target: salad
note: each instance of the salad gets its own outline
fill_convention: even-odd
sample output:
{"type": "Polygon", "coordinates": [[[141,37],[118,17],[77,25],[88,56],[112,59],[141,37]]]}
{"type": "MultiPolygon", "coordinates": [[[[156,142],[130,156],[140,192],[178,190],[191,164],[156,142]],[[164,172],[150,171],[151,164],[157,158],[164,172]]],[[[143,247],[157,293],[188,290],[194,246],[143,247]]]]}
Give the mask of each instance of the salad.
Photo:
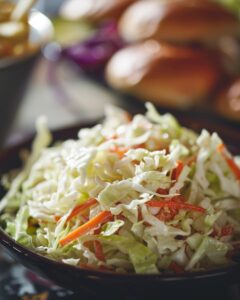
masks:
{"type": "Polygon", "coordinates": [[[0,219],[1,225],[14,240],[38,253],[58,261],[84,268],[143,274],[172,273],[205,270],[234,263],[233,255],[240,245],[240,159],[231,155],[224,143],[216,133],[211,134],[204,129],[199,135],[189,129],[180,126],[176,119],[170,114],[160,115],[151,103],[146,103],[147,111],[145,116],[140,114],[133,117],[121,109],[113,107],[106,107],[106,118],[104,122],[91,128],[80,129],[77,140],[67,140],[50,146],[51,138],[44,117],[37,121],[37,135],[33,143],[31,152],[24,156],[24,165],[21,170],[11,172],[3,177],[2,182],[8,191],[0,203],[1,215],[0,219]]]}

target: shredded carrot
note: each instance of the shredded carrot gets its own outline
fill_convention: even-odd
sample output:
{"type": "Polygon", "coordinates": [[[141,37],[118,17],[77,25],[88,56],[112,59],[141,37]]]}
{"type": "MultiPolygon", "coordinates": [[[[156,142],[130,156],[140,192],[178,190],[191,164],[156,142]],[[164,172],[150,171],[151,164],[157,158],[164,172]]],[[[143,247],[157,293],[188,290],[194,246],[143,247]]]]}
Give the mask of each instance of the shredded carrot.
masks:
{"type": "Polygon", "coordinates": [[[116,219],[119,220],[125,221],[126,219],[123,214],[120,214],[116,216],[116,219]]]}
{"type": "Polygon", "coordinates": [[[87,233],[93,229],[112,219],[112,214],[108,211],[102,211],[96,216],[90,220],[71,232],[65,237],[60,240],[59,243],[63,246],[64,246],[79,238],[81,236],[87,233]]]}
{"type": "Polygon", "coordinates": [[[176,195],[178,196],[174,196],[171,198],[169,200],[177,202],[186,202],[186,198],[182,195],[176,195]]]}
{"type": "Polygon", "coordinates": [[[67,221],[69,221],[74,217],[77,215],[78,215],[85,210],[90,207],[98,203],[96,199],[95,198],[91,198],[86,201],[86,202],[75,207],[69,216],[68,215],[67,221]]]}
{"type": "Polygon", "coordinates": [[[113,134],[113,135],[105,139],[108,140],[112,140],[117,139],[117,135],[115,134],[113,134]]]}
{"type": "Polygon", "coordinates": [[[129,123],[132,121],[132,115],[130,113],[126,112],[125,113],[126,118],[129,123]]]}
{"type": "Polygon", "coordinates": [[[90,264],[84,263],[80,263],[79,266],[84,269],[89,270],[94,270],[92,271],[96,270],[107,271],[111,271],[113,270],[109,267],[105,266],[95,266],[90,264]]]}
{"type": "Polygon", "coordinates": [[[159,194],[164,195],[168,195],[169,194],[169,190],[168,189],[158,188],[156,192],[159,194]]]}
{"type": "Polygon", "coordinates": [[[57,223],[61,218],[61,216],[56,216],[58,215],[54,216],[54,219],[57,223]]]}
{"type": "Polygon", "coordinates": [[[222,143],[217,146],[217,151],[221,153],[225,150],[225,145],[222,143]]]}
{"type": "MultiPolygon", "coordinates": [[[[175,207],[170,207],[172,208],[166,207],[168,208],[167,210],[163,209],[159,209],[161,210],[154,216],[156,217],[160,220],[166,222],[172,220],[177,214],[179,210],[179,208],[175,207]]],[[[176,202],[185,202],[186,200],[182,195],[178,195],[171,198],[170,200],[176,202]]]]}
{"type": "Polygon", "coordinates": [[[175,262],[171,262],[169,266],[169,269],[173,271],[174,273],[179,274],[183,273],[184,271],[184,270],[180,265],[175,262]]]}
{"type": "Polygon", "coordinates": [[[139,165],[140,163],[140,161],[136,160],[134,160],[132,161],[133,165],[139,165]]]}
{"type": "Polygon", "coordinates": [[[105,258],[102,246],[100,242],[96,240],[94,240],[93,243],[95,254],[95,255],[99,260],[104,261],[105,261],[105,258]]]}
{"type": "Polygon", "coordinates": [[[142,221],[143,219],[143,217],[141,207],[138,207],[138,221],[142,221]]]}
{"type": "Polygon", "coordinates": [[[111,148],[110,151],[111,152],[116,153],[119,157],[121,159],[129,149],[130,148],[122,147],[121,148],[119,147],[115,146],[111,148]]]}
{"type": "MultiPolygon", "coordinates": [[[[69,216],[68,215],[67,221],[70,221],[72,218],[86,210],[88,208],[98,203],[96,199],[95,198],[91,198],[86,201],[86,202],[75,207],[69,216]]],[[[62,219],[62,218],[63,217],[55,215],[57,216],[54,216],[55,221],[57,222],[62,219]]]]}
{"type": "Polygon", "coordinates": [[[192,155],[192,156],[188,158],[185,162],[185,164],[190,166],[191,164],[196,162],[197,156],[196,155],[192,155]]]}
{"type": "Polygon", "coordinates": [[[178,180],[179,177],[183,169],[184,165],[182,161],[178,161],[177,163],[177,167],[173,170],[171,178],[173,180],[178,180]]]}
{"type": "Polygon", "coordinates": [[[172,200],[167,201],[155,200],[151,200],[147,202],[147,205],[153,207],[158,207],[160,208],[167,207],[171,209],[171,208],[182,209],[193,211],[201,212],[205,212],[205,209],[199,206],[190,204],[188,203],[181,202],[177,202],[172,200]]]}
{"type": "Polygon", "coordinates": [[[238,180],[240,180],[240,169],[233,159],[231,158],[226,158],[226,160],[230,168],[231,168],[237,179],[238,180]]]}
{"type": "Polygon", "coordinates": [[[178,210],[176,209],[172,209],[171,207],[171,210],[167,211],[166,211],[163,209],[160,210],[155,216],[155,217],[164,222],[167,222],[173,220],[175,216],[178,212],[178,210]]]}
{"type": "Polygon", "coordinates": [[[228,153],[226,148],[224,144],[220,144],[219,146],[218,144],[217,150],[224,158],[229,167],[235,175],[236,179],[239,180],[240,180],[240,169],[238,165],[235,162],[232,156],[228,153]]]}
{"type": "Polygon", "coordinates": [[[229,225],[224,226],[221,230],[221,236],[228,236],[233,234],[234,230],[233,226],[229,225]]]}
{"type": "Polygon", "coordinates": [[[145,149],[146,148],[146,144],[144,143],[136,145],[132,148],[137,149],[141,148],[145,149]]]}

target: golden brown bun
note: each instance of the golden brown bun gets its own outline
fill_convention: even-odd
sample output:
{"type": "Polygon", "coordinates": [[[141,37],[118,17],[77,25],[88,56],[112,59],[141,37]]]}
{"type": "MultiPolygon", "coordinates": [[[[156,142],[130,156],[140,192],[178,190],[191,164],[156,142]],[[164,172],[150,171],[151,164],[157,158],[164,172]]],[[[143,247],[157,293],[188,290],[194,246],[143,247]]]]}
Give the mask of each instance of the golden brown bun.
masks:
{"type": "Polygon", "coordinates": [[[236,79],[232,82],[222,91],[220,93],[217,99],[216,98],[215,108],[218,113],[223,116],[229,119],[240,121],[240,78],[236,79]]]}
{"type": "Polygon", "coordinates": [[[127,47],[117,52],[110,60],[106,69],[106,79],[111,86],[117,89],[135,94],[145,100],[149,100],[166,106],[179,107],[183,107],[192,105],[197,102],[202,100],[203,97],[209,94],[216,85],[221,73],[217,62],[209,53],[204,50],[185,47],[177,47],[159,43],[153,40],[149,40],[140,44],[127,47]]]}
{"type": "Polygon", "coordinates": [[[62,6],[60,10],[61,16],[67,19],[72,20],[84,20],[95,23],[98,23],[105,20],[112,19],[118,19],[125,9],[131,4],[137,0],[86,0],[82,1],[76,0],[67,0],[62,6]]]}
{"type": "Polygon", "coordinates": [[[149,38],[153,38],[159,41],[174,42],[179,43],[188,42],[211,41],[225,35],[235,35],[239,33],[240,26],[237,17],[220,5],[210,0],[172,0],[166,1],[147,0],[134,3],[126,10],[120,20],[119,27],[120,33],[125,40],[130,41],[139,41],[149,38]]]}

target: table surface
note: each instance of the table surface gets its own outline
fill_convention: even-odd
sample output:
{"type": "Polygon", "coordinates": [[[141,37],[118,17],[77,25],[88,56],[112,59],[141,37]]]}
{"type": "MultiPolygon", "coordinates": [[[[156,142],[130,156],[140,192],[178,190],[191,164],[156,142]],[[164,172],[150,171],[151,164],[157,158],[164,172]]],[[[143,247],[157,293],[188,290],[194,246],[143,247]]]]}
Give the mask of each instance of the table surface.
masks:
{"type": "Polygon", "coordinates": [[[41,115],[46,115],[50,129],[55,129],[60,127],[72,125],[82,121],[98,119],[103,116],[105,104],[117,104],[119,99],[104,87],[91,80],[83,74],[75,66],[65,62],[59,63],[55,65],[43,58],[36,65],[23,101],[18,112],[7,142],[7,144],[14,143],[19,140],[28,133],[34,131],[36,119],[41,115]],[[52,74],[54,69],[54,76],[52,74]]]}

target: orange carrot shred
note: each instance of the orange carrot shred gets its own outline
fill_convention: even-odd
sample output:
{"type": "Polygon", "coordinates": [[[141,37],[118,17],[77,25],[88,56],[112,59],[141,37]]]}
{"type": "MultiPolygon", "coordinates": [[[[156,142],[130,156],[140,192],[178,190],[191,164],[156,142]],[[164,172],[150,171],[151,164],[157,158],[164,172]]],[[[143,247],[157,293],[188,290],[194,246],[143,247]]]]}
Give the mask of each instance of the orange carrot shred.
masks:
{"type": "Polygon", "coordinates": [[[79,266],[83,269],[89,270],[93,270],[93,271],[95,270],[108,271],[108,272],[113,270],[109,267],[105,266],[96,266],[86,263],[80,263],[79,266]]]}
{"type": "Polygon", "coordinates": [[[167,221],[173,220],[178,211],[176,209],[174,210],[172,209],[168,211],[166,211],[162,209],[155,215],[155,217],[164,222],[169,222],[167,221]]]}
{"type": "Polygon", "coordinates": [[[111,148],[110,151],[111,152],[116,153],[119,157],[121,159],[129,149],[125,147],[120,147],[122,148],[115,146],[111,148]]]}
{"type": "Polygon", "coordinates": [[[57,223],[61,218],[61,217],[57,215],[55,217],[54,215],[54,219],[57,223]]]}
{"type": "Polygon", "coordinates": [[[67,221],[69,221],[74,217],[82,212],[88,208],[98,203],[96,199],[95,198],[91,198],[86,201],[86,202],[75,207],[69,216],[68,215],[67,221]]]}
{"type": "MultiPolygon", "coordinates": [[[[68,215],[67,221],[70,221],[72,218],[86,210],[88,208],[98,203],[96,199],[95,198],[91,198],[86,201],[86,202],[75,207],[69,216],[68,215]]],[[[62,217],[57,215],[56,215],[54,218],[57,223],[62,217]]]]}
{"type": "Polygon", "coordinates": [[[80,237],[81,236],[88,233],[88,232],[92,230],[98,226],[103,224],[112,219],[112,214],[108,211],[103,211],[101,212],[93,218],[68,234],[66,237],[62,238],[59,242],[62,246],[64,246],[74,241],[80,237]]]}
{"type": "Polygon", "coordinates": [[[102,246],[100,242],[96,240],[94,240],[93,243],[95,254],[98,259],[102,261],[105,261],[105,258],[102,246]]]}
{"type": "Polygon", "coordinates": [[[233,159],[231,158],[225,157],[226,161],[228,165],[231,169],[235,175],[238,180],[240,180],[240,169],[233,159]]]}
{"type": "Polygon", "coordinates": [[[155,207],[163,208],[164,207],[180,209],[191,210],[189,211],[205,212],[205,209],[199,206],[190,204],[188,203],[181,202],[177,202],[172,200],[166,201],[155,200],[151,200],[146,203],[148,206],[155,207]]]}
{"type": "Polygon", "coordinates": [[[171,262],[170,266],[169,264],[170,271],[171,269],[174,273],[179,274],[183,273],[184,271],[184,269],[179,265],[175,262],[171,262]]]}
{"type": "Polygon", "coordinates": [[[126,112],[125,111],[125,115],[128,122],[131,122],[132,120],[132,115],[130,113],[126,112]]]}
{"type": "Polygon", "coordinates": [[[230,155],[228,156],[227,150],[224,144],[220,144],[219,146],[218,144],[217,150],[224,158],[229,167],[235,175],[236,179],[239,180],[240,180],[240,169],[238,165],[236,164],[234,160],[230,155]]]}
{"type": "Polygon", "coordinates": [[[225,150],[225,145],[222,143],[218,145],[217,148],[218,152],[223,153],[221,152],[225,150]]]}
{"type": "Polygon", "coordinates": [[[228,236],[233,234],[234,230],[233,226],[229,225],[225,226],[221,229],[221,236],[228,236]]]}
{"type": "Polygon", "coordinates": [[[143,219],[143,217],[141,207],[138,207],[138,221],[142,221],[143,219]]]}
{"type": "Polygon", "coordinates": [[[173,171],[172,174],[172,178],[170,179],[174,180],[178,180],[179,177],[183,169],[184,165],[182,161],[178,161],[177,166],[173,171]]]}
{"type": "Polygon", "coordinates": [[[169,194],[169,190],[168,189],[158,188],[156,192],[159,194],[164,195],[168,195],[169,194]]]}

